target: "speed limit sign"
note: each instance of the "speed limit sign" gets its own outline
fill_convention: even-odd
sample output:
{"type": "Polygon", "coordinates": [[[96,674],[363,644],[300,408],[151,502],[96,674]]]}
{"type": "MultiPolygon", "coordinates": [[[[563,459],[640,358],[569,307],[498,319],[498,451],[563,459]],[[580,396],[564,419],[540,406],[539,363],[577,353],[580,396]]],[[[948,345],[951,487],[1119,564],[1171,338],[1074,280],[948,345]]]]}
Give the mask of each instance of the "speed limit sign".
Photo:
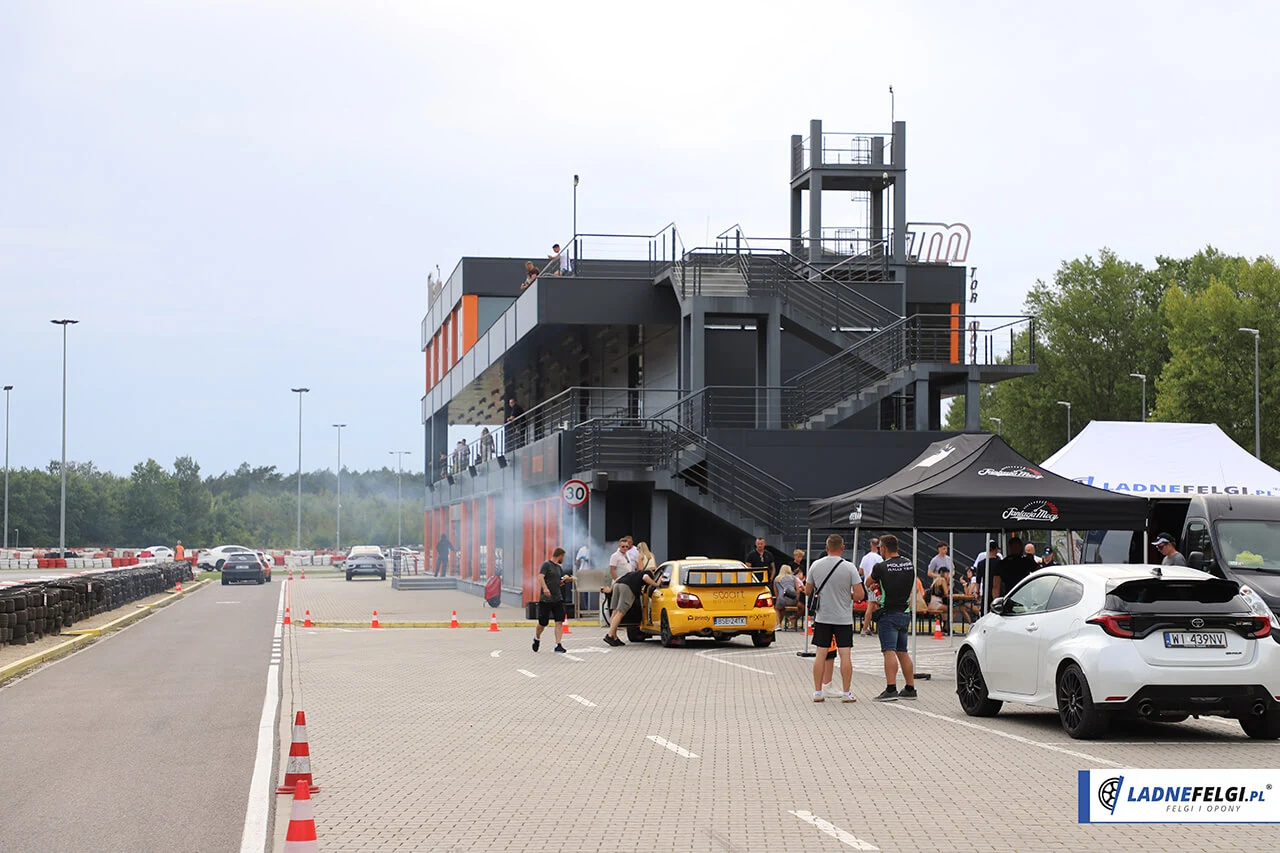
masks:
{"type": "Polygon", "coordinates": [[[564,483],[561,490],[562,498],[567,505],[571,507],[580,507],[587,503],[589,492],[589,488],[586,483],[580,480],[574,479],[564,483]]]}

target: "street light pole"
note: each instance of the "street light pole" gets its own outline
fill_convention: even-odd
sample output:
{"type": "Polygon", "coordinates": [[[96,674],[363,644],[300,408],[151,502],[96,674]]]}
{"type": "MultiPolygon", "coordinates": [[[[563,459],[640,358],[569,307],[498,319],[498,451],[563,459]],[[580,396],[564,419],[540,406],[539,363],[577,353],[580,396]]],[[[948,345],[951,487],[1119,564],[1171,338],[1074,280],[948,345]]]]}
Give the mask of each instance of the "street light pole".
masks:
{"type": "Polygon", "coordinates": [[[1241,327],[1239,331],[1252,334],[1254,338],[1255,348],[1255,456],[1260,459],[1260,396],[1259,373],[1259,345],[1260,333],[1258,329],[1246,328],[1241,327]]]}
{"type": "Polygon", "coordinates": [[[1147,378],[1145,374],[1137,373],[1132,373],[1128,375],[1132,378],[1139,378],[1142,383],[1142,402],[1141,421],[1145,422],[1147,413],[1145,388],[1147,378]]]}
{"type": "Polygon", "coordinates": [[[67,379],[67,329],[69,325],[78,324],[78,320],[70,319],[50,320],[52,324],[63,326],[63,371],[62,394],[62,452],[60,469],[61,483],[60,535],[59,539],[60,555],[65,557],[66,545],[66,484],[67,480],[66,469],[67,379]]]}
{"type": "Polygon", "coordinates": [[[579,182],[579,174],[574,174],[573,179],[573,252],[571,258],[575,270],[578,259],[578,248],[576,216],[577,205],[576,202],[577,190],[579,182]]]}
{"type": "Polygon", "coordinates": [[[298,394],[299,409],[298,430],[298,463],[297,486],[297,517],[296,550],[301,550],[301,530],[302,510],[301,506],[302,492],[302,395],[310,391],[307,387],[291,388],[291,391],[298,394]]]}
{"type": "Polygon", "coordinates": [[[341,548],[341,431],[347,424],[332,424],[337,430],[337,518],[335,551],[340,552],[341,548]]]}
{"type": "Polygon", "coordinates": [[[989,417],[988,420],[996,423],[998,432],[998,435],[1002,435],[1002,418],[996,417],[989,417]]]}
{"type": "Polygon", "coordinates": [[[8,549],[9,530],[8,526],[9,520],[9,431],[10,393],[13,389],[14,385],[5,385],[3,388],[6,400],[5,411],[5,472],[4,477],[3,542],[3,548],[8,549]]]}
{"type": "Polygon", "coordinates": [[[398,526],[397,547],[402,547],[402,514],[401,510],[402,488],[402,459],[403,455],[411,455],[412,451],[389,451],[389,455],[397,455],[398,478],[397,509],[398,526]]]}
{"type": "Polygon", "coordinates": [[[1059,405],[1065,406],[1067,411],[1067,441],[1070,442],[1071,438],[1071,403],[1068,401],[1057,401],[1058,406],[1059,405]]]}

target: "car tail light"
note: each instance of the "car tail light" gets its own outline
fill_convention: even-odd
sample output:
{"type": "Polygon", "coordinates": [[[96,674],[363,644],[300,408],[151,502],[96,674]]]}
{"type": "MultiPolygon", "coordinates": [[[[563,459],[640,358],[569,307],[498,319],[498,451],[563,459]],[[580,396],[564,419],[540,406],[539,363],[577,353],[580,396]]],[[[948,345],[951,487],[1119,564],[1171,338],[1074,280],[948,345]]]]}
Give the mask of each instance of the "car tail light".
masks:
{"type": "Polygon", "coordinates": [[[1087,620],[1091,624],[1095,624],[1099,626],[1109,635],[1122,638],[1134,638],[1132,617],[1128,615],[1111,613],[1100,613],[1087,620]]]}
{"type": "Polygon", "coordinates": [[[676,603],[678,607],[688,609],[699,609],[703,606],[701,600],[695,595],[690,593],[682,592],[677,594],[676,603]]]}
{"type": "Polygon", "coordinates": [[[1270,617],[1260,616],[1253,619],[1253,627],[1251,633],[1246,635],[1246,639],[1259,639],[1264,638],[1270,635],[1272,629],[1270,617]]]}
{"type": "Polygon", "coordinates": [[[772,595],[768,592],[763,592],[758,595],[754,606],[757,608],[762,608],[766,607],[771,608],[774,606],[774,601],[772,595]]]}

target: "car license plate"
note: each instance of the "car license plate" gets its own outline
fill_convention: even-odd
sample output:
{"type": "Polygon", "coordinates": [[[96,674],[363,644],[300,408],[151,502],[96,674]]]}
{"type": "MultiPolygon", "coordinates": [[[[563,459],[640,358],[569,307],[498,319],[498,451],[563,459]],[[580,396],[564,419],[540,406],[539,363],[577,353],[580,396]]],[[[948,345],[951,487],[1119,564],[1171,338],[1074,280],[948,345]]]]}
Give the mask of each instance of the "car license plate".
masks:
{"type": "Polygon", "coordinates": [[[714,626],[719,627],[746,626],[747,622],[746,617],[715,617],[713,621],[714,626]]]}
{"type": "Polygon", "coordinates": [[[1227,648],[1226,632],[1164,632],[1164,640],[1166,648],[1227,648]]]}

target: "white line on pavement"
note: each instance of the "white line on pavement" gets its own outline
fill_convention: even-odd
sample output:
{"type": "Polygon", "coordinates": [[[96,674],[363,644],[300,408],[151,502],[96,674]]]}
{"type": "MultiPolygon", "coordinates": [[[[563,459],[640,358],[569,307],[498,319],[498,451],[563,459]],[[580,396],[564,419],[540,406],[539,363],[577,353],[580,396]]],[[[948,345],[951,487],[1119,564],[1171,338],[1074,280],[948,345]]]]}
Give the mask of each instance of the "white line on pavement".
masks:
{"type": "Polygon", "coordinates": [[[534,678],[538,677],[537,674],[524,669],[518,669],[517,671],[522,674],[530,678],[534,678]]]}
{"type": "Polygon", "coordinates": [[[490,653],[491,658],[497,658],[501,655],[501,650],[495,650],[490,653]]]}
{"type": "Polygon", "coordinates": [[[646,739],[666,748],[682,757],[689,758],[698,758],[699,756],[682,747],[656,735],[649,735],[646,739]]]}
{"type": "Polygon", "coordinates": [[[809,812],[791,810],[789,813],[810,824],[824,833],[840,841],[853,849],[865,851],[879,851],[878,847],[860,839],[848,832],[809,812]]]}
{"type": "MultiPolygon", "coordinates": [[[[265,697],[259,726],[256,756],[242,836],[241,853],[261,853],[266,845],[270,801],[269,794],[273,765],[275,735],[279,702],[279,682],[280,662],[274,656],[268,668],[265,697]]],[[[282,637],[285,588],[282,584],[280,591],[274,634],[277,639],[282,637]]]]}
{"type": "Polygon", "coordinates": [[[732,662],[728,660],[724,660],[719,656],[712,654],[712,650],[705,650],[696,653],[696,656],[715,662],[763,674],[773,675],[773,672],[732,662]]]}
{"type": "Polygon", "coordinates": [[[964,720],[949,716],[926,711],[904,705],[900,702],[893,704],[896,709],[952,723],[1015,741],[1026,745],[1030,745],[1109,766],[1122,766],[1114,762],[1105,760],[1085,753],[1067,749],[1047,743],[1041,742],[964,720]]]}
{"type": "Polygon", "coordinates": [[[225,600],[227,601],[216,601],[215,604],[222,605],[226,604],[231,605],[236,605],[242,603],[239,601],[225,600]]]}
{"type": "Polygon", "coordinates": [[[569,694],[569,698],[587,707],[597,707],[597,704],[588,700],[581,696],[574,694],[569,694]]]}
{"type": "Polygon", "coordinates": [[[563,655],[565,659],[578,662],[584,662],[584,659],[567,653],[563,655]]]}

